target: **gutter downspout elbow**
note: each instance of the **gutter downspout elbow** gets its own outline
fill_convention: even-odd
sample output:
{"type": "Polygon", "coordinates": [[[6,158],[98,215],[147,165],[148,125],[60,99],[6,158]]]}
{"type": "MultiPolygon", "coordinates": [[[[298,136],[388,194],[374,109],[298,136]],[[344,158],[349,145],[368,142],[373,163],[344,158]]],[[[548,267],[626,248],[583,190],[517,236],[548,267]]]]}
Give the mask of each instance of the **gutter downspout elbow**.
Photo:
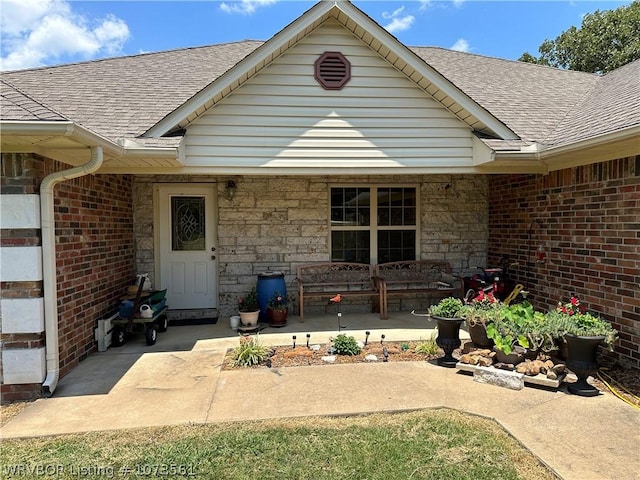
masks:
{"type": "Polygon", "coordinates": [[[86,164],[66,170],[52,173],[43,179],[40,188],[40,198],[43,274],[44,313],[45,329],[46,375],[42,388],[46,396],[52,395],[57,386],[60,371],[58,325],[55,231],[54,204],[54,188],[60,182],[91,174],[98,170],[103,162],[103,151],[101,146],[91,147],[91,158],[86,164]]]}

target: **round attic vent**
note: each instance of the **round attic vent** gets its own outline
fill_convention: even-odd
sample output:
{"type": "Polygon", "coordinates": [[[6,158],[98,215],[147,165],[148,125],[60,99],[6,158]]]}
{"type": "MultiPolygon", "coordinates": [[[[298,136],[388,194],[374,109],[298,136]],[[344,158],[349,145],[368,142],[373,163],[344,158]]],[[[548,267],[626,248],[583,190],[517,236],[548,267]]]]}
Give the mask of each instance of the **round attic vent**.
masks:
{"type": "Polygon", "coordinates": [[[325,52],[317,59],[314,65],[315,66],[314,77],[324,89],[333,90],[340,90],[350,79],[350,62],[339,52],[325,52]]]}

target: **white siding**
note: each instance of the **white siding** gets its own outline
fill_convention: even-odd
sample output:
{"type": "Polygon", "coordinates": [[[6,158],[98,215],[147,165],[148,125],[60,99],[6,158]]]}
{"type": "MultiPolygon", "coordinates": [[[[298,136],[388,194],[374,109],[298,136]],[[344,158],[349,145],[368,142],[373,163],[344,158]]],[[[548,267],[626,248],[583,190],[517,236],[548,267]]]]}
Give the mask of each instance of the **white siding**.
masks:
{"type": "Polygon", "coordinates": [[[305,167],[400,167],[445,166],[460,167],[473,165],[473,137],[470,128],[338,24],[331,21],[303,40],[188,127],[184,145],[186,166],[305,167]],[[351,62],[351,79],[342,90],[325,90],[314,80],[314,62],[324,51],[339,51],[351,62]]]}

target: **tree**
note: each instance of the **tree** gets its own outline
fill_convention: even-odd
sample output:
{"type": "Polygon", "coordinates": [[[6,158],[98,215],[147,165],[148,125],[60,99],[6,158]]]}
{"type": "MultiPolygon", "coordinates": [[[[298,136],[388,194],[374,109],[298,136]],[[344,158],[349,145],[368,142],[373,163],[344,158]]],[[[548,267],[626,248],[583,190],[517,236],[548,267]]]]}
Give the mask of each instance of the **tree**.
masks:
{"type": "Polygon", "coordinates": [[[559,35],[555,40],[545,40],[539,47],[540,56],[536,57],[525,51],[519,61],[593,73],[605,73],[615,69],[640,58],[640,0],[635,0],[628,5],[620,7],[614,10],[596,11],[583,17],[580,29],[573,26],[559,35]]]}

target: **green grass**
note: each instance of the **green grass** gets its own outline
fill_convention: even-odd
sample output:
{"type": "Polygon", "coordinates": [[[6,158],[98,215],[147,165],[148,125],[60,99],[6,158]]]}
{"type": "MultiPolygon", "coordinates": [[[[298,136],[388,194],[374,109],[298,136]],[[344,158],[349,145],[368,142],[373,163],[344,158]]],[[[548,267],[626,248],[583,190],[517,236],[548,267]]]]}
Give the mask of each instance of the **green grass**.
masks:
{"type": "Polygon", "coordinates": [[[39,472],[57,469],[57,474],[49,478],[78,478],[81,468],[91,478],[137,478],[142,477],[224,479],[367,479],[403,480],[412,479],[474,480],[497,479],[543,480],[557,478],[516,441],[492,421],[449,410],[429,410],[398,414],[376,414],[356,417],[318,418],[154,428],[20,440],[4,440],[1,445],[0,478],[48,478],[39,472]],[[21,465],[34,475],[10,474],[11,469],[21,465]]]}

